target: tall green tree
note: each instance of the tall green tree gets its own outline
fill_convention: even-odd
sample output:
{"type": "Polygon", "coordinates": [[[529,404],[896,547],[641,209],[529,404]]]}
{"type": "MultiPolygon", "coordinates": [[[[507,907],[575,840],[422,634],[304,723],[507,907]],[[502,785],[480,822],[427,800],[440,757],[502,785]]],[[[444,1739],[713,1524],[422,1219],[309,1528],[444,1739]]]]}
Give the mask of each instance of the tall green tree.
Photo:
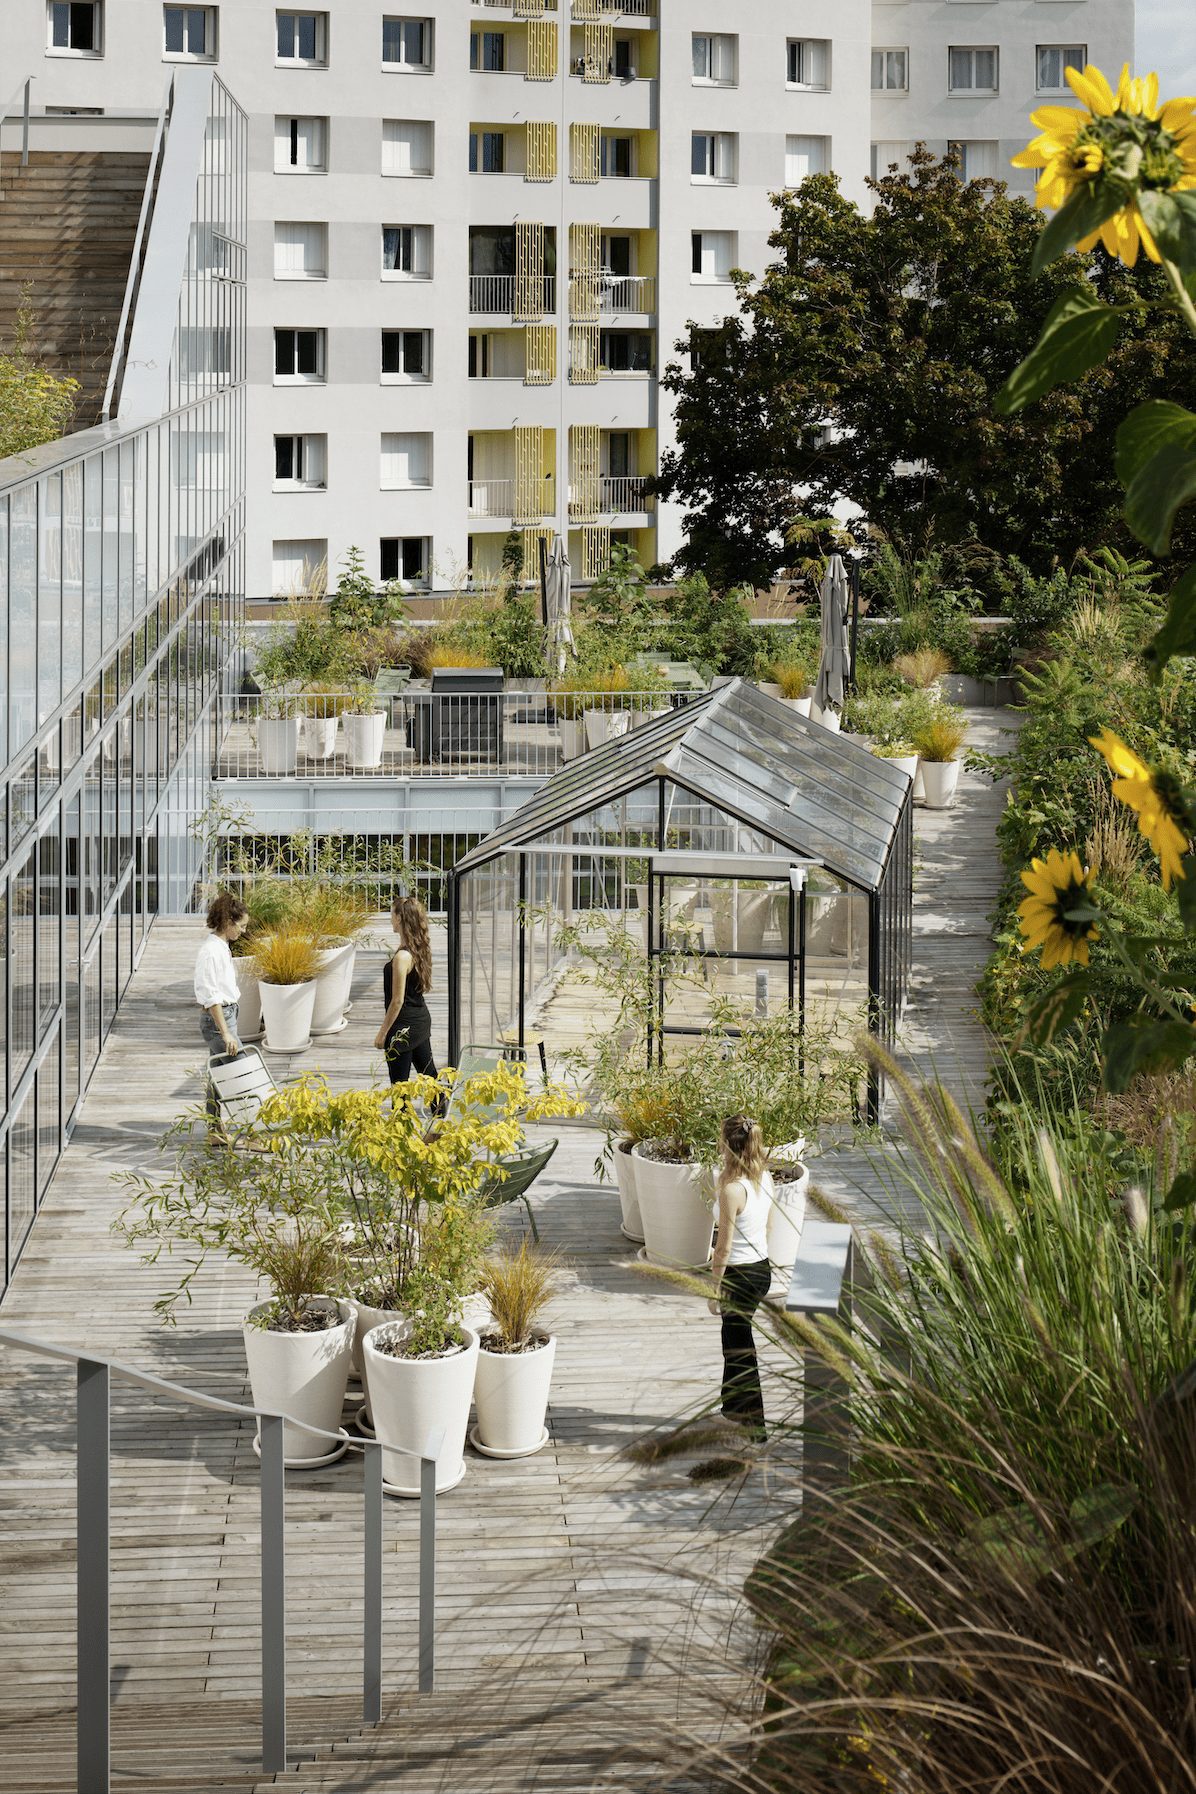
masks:
{"type": "Polygon", "coordinates": [[[956,164],[918,148],[905,168],[870,183],[876,203],[869,215],[843,196],[833,176],[815,176],[779,199],[774,261],[759,278],[735,276],[740,312],[713,331],[693,328],[678,345],[692,365],[670,364],[663,383],[676,399],[677,449],[663,457],[660,490],[684,504],[687,542],[679,564],[706,573],[714,585],[768,581],[787,558],[783,529],[797,511],[827,510],[848,500],[905,555],[973,539],[1040,570],[1086,546],[1128,544],[1113,457],[1114,433],[1129,400],[1196,397],[1196,351],[1166,300],[1160,271],[1143,262],[1133,271],[1105,257],[1069,257],[1034,277],[1031,266],[1044,220],[998,181],[961,182],[956,164]],[[1010,372],[1030,350],[1054,301],[1079,282],[1113,305],[1137,295],[1149,302],[1146,312],[1129,315],[1109,362],[1017,417],[997,416],[993,401],[1010,372]]]}

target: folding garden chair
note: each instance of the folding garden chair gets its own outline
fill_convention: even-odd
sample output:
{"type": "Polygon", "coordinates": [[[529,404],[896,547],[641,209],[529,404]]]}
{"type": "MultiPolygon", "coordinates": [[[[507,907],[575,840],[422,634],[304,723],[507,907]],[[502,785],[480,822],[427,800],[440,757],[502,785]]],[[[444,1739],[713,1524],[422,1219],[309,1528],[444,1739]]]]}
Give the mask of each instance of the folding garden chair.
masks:
{"type": "Polygon", "coordinates": [[[217,1099],[221,1124],[231,1131],[243,1130],[253,1121],[264,1102],[278,1091],[278,1087],[259,1050],[253,1046],[243,1046],[238,1055],[212,1054],[208,1061],[208,1079],[217,1099]]]}
{"type": "Polygon", "coordinates": [[[482,1187],[479,1197],[485,1206],[497,1208],[513,1201],[521,1201],[525,1206],[533,1238],[538,1244],[540,1236],[528,1193],[530,1187],[549,1162],[558,1146],[558,1140],[553,1138],[542,1146],[527,1149],[499,1162],[508,1175],[489,1179],[482,1187]]]}

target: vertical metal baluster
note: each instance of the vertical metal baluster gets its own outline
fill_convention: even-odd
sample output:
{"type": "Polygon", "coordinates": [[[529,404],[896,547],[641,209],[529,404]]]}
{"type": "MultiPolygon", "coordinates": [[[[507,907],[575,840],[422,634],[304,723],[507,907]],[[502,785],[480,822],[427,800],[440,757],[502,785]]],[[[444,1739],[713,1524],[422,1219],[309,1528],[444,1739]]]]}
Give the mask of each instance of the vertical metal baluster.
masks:
{"type": "Polygon", "coordinates": [[[108,1365],[81,1357],[77,1364],[77,1777],[79,1794],[110,1794],[110,1375],[108,1365]]]}
{"type": "Polygon", "coordinates": [[[283,1422],[280,1416],[263,1414],[260,1419],[261,1487],[262,1728],[264,1772],[275,1775],[286,1771],[286,1648],[285,1575],[285,1480],[283,1422]]]}
{"type": "Polygon", "coordinates": [[[420,1490],[419,1574],[419,1692],[431,1692],[434,1684],[435,1589],[435,1534],[436,1460],[425,1456],[421,1459],[420,1490]]]}
{"type": "Polygon", "coordinates": [[[381,1716],[383,1602],[382,1597],[383,1555],[383,1476],[382,1447],[375,1443],[366,1443],[364,1453],[364,1563],[363,1720],[366,1725],[378,1724],[381,1716]]]}

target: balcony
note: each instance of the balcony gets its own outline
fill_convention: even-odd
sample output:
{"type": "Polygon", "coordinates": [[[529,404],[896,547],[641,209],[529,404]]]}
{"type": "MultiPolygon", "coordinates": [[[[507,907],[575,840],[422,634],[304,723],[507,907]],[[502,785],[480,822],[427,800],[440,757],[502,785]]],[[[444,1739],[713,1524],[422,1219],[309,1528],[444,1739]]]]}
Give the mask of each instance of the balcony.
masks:
{"type": "MultiPolygon", "coordinates": [[[[649,476],[603,476],[598,480],[597,509],[599,516],[648,513],[654,501],[648,490],[649,476]]],[[[583,519],[593,514],[587,495],[571,485],[569,510],[572,519],[583,519]]]]}
{"type": "MultiPolygon", "coordinates": [[[[534,289],[536,282],[526,283],[514,274],[470,274],[469,279],[469,309],[471,314],[514,316],[517,299],[526,296],[524,289],[529,283],[534,289]]],[[[556,276],[546,275],[541,277],[540,292],[542,303],[541,315],[552,315],[555,311],[556,276]]]]}
{"type": "MultiPolygon", "coordinates": [[[[510,524],[516,520],[516,481],[510,477],[471,479],[467,484],[467,513],[470,521],[487,520],[510,524]]],[[[539,482],[540,509],[535,513],[539,517],[552,516],[555,511],[555,482],[550,475],[545,475],[539,482]]]]}
{"type": "Polygon", "coordinates": [[[604,312],[653,313],[656,306],[656,280],[650,276],[619,276],[603,273],[599,278],[598,288],[600,310],[604,312]]]}

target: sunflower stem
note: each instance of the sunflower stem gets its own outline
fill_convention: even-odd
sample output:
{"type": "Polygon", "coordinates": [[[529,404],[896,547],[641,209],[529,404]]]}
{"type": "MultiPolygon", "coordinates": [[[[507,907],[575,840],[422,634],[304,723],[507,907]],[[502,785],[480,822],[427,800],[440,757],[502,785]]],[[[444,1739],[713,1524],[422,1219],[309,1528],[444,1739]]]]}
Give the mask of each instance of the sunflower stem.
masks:
{"type": "Polygon", "coordinates": [[[1176,264],[1164,257],[1161,264],[1167,280],[1173,291],[1179,309],[1193,335],[1196,336],[1196,305],[1185,283],[1182,273],[1176,264]]]}

